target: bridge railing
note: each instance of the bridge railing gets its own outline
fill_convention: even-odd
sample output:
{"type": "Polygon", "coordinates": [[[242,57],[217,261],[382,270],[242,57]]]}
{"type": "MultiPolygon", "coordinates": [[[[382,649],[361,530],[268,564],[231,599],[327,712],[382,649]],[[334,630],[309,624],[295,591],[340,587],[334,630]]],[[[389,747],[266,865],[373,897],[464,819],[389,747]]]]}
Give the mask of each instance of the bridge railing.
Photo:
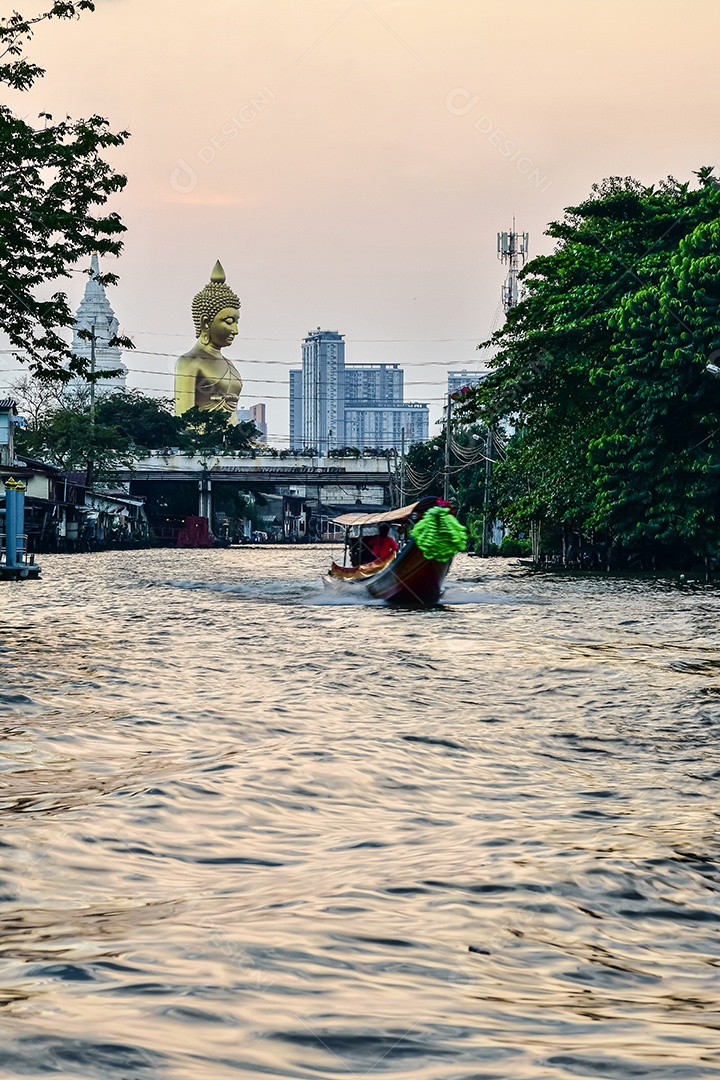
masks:
{"type": "Polygon", "coordinates": [[[194,455],[157,451],[133,463],[133,471],[140,472],[161,469],[165,471],[202,472],[219,470],[237,472],[293,472],[299,475],[308,473],[339,474],[348,472],[387,476],[394,467],[394,461],[385,457],[330,457],[325,455],[313,457],[297,455],[280,457],[267,454],[259,454],[255,457],[209,455],[194,455]]]}

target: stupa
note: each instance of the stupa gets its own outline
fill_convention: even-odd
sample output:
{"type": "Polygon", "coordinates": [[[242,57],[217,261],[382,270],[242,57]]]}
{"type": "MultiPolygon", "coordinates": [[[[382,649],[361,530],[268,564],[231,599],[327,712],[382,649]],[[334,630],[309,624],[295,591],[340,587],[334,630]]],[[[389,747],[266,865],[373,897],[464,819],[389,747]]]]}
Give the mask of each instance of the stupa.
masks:
{"type": "MultiPolygon", "coordinates": [[[[96,392],[108,393],[125,388],[127,369],[123,363],[121,351],[117,345],[110,345],[110,341],[117,335],[119,323],[109,302],[104,287],[97,279],[99,272],[98,254],[94,253],[91,260],[92,275],[87,282],[84,295],[76,314],[72,345],[72,353],[86,359],[89,367],[91,356],[91,339],[79,336],[78,330],[95,331],[95,372],[120,369],[120,373],[96,381],[96,392]]],[[[84,380],[74,379],[70,384],[71,388],[84,385],[84,380]]]]}

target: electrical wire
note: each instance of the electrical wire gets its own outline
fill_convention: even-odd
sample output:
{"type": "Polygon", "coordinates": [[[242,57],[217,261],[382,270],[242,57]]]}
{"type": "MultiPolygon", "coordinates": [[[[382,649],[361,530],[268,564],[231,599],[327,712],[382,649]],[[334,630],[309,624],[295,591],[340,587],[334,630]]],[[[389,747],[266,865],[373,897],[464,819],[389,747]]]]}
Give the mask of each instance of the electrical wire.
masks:
{"type": "MultiPolygon", "coordinates": [[[[300,370],[301,361],[295,360],[285,360],[232,357],[232,362],[238,364],[262,364],[282,366],[292,369],[300,370]]],[[[169,352],[134,348],[130,350],[121,350],[126,357],[136,356],[155,356],[173,359],[177,360],[178,356],[176,352],[169,352]]],[[[419,367],[447,367],[448,360],[418,360],[413,362],[408,366],[419,367]]],[[[23,350],[13,349],[0,349],[0,355],[18,356],[23,350]]],[[[347,364],[348,368],[375,366],[375,364],[347,364]]],[[[467,371],[467,367],[452,372],[448,367],[448,373],[458,375],[462,374],[467,371]]],[[[386,366],[397,363],[392,360],[386,366]]]]}
{"type": "MultiPolygon", "coordinates": [[[[404,338],[391,338],[387,339],[375,338],[359,338],[353,337],[349,339],[348,343],[372,343],[381,344],[404,343],[461,343],[478,342],[483,338],[479,333],[477,336],[468,338],[431,338],[425,337],[412,339],[404,338]]],[[[300,339],[296,337],[272,337],[236,335],[236,340],[247,341],[278,342],[291,342],[297,344],[300,339]]],[[[155,336],[188,340],[188,334],[156,332],[139,330],[131,332],[137,336],[155,336]]]]}

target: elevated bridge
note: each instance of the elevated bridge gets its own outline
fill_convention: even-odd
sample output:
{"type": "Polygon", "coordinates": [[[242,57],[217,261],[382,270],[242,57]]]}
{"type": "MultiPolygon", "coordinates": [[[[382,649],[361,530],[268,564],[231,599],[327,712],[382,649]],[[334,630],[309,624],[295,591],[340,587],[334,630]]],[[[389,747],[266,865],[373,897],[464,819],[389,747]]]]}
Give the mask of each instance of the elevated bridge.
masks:
{"type": "Polygon", "coordinates": [[[396,489],[396,460],[383,457],[338,458],[294,456],[275,457],[268,453],[245,457],[195,456],[158,452],[136,462],[131,469],[117,471],[118,478],[127,482],[132,496],[144,496],[151,505],[161,500],[171,513],[198,513],[212,521],[215,502],[227,502],[220,496],[231,491],[263,496],[287,496],[310,505],[310,513],[321,514],[323,506],[338,511],[346,509],[374,509],[391,505],[396,489]]]}

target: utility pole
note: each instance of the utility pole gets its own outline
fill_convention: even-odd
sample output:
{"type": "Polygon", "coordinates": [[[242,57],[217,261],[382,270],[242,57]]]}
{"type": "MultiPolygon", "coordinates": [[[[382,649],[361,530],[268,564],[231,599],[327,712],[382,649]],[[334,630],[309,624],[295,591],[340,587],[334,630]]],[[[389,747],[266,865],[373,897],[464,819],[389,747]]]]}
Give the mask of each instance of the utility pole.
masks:
{"type": "Polygon", "coordinates": [[[400,507],[404,506],[405,502],[405,429],[404,425],[401,429],[401,452],[400,475],[400,507]]]}
{"type": "Polygon", "coordinates": [[[444,501],[449,501],[450,486],[451,434],[452,404],[452,395],[448,393],[446,414],[445,445],[444,472],[443,497],[444,501]]]}
{"type": "Polygon", "coordinates": [[[93,426],[95,422],[95,381],[94,377],[95,371],[96,357],[95,346],[96,348],[95,325],[94,321],[90,333],[90,351],[91,355],[90,372],[91,376],[90,381],[90,420],[93,426]]]}
{"type": "Polygon", "coordinates": [[[489,513],[491,468],[492,462],[493,436],[492,429],[488,426],[485,447],[485,480],[484,485],[483,508],[482,557],[485,558],[488,556],[490,525],[489,513]]]}
{"type": "MultiPolygon", "coordinates": [[[[96,360],[96,346],[95,323],[94,320],[90,332],[90,403],[89,416],[91,428],[91,437],[94,438],[95,416],[95,379],[94,379],[96,360]]],[[[86,477],[85,481],[87,489],[91,489],[94,478],[94,459],[90,458],[87,462],[86,477]]]]}

